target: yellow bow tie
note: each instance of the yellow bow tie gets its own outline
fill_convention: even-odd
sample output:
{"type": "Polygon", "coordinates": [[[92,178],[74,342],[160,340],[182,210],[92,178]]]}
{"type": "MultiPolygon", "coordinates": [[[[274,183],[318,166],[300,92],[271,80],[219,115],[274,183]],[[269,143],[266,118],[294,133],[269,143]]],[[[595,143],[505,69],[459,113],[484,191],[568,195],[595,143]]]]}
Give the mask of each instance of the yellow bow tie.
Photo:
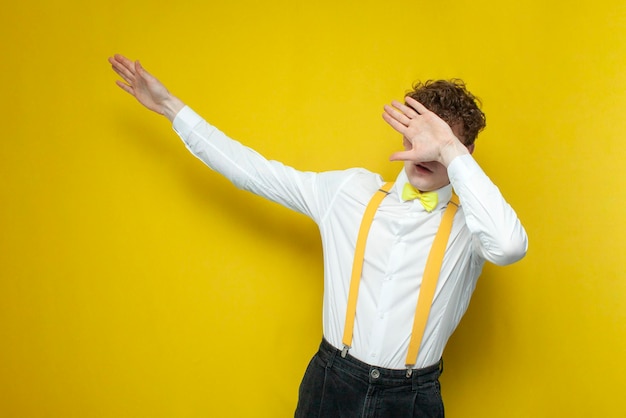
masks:
{"type": "Polygon", "coordinates": [[[438,194],[435,192],[421,192],[413,187],[410,183],[406,183],[403,189],[402,194],[402,200],[414,200],[419,198],[422,205],[426,211],[431,212],[437,206],[438,200],[438,194]]]}

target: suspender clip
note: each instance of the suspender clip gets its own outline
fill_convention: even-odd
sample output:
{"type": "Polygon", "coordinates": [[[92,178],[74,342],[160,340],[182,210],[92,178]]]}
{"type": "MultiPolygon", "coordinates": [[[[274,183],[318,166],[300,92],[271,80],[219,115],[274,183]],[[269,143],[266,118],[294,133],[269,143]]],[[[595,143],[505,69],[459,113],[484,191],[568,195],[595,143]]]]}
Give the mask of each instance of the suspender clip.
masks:
{"type": "Polygon", "coordinates": [[[341,352],[341,357],[344,358],[345,358],[348,353],[350,346],[344,344],[343,348],[341,352]]]}
{"type": "Polygon", "coordinates": [[[406,374],[406,378],[411,378],[413,372],[413,368],[412,365],[407,365],[406,374]]]}

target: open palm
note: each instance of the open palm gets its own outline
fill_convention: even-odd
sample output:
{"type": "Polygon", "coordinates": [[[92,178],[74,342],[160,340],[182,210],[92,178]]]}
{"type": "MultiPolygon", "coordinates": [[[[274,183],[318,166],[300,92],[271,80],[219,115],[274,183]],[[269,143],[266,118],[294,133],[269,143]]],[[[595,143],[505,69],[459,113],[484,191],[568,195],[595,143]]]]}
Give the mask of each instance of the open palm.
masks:
{"type": "Polygon", "coordinates": [[[123,81],[117,79],[116,84],[125,91],[133,96],[143,105],[147,108],[160,114],[167,115],[168,111],[174,110],[174,114],[180,109],[181,105],[177,103],[172,110],[172,102],[177,101],[160,81],[145,70],[141,65],[139,61],[133,61],[121,55],[118,54],[108,59],[114,71],[121,77],[123,81]]]}

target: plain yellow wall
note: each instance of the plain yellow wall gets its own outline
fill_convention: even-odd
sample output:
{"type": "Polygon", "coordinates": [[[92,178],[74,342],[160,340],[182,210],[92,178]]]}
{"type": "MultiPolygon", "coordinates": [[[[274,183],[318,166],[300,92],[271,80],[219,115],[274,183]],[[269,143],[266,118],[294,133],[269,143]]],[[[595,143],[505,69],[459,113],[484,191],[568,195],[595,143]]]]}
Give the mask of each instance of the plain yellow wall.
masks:
{"type": "Polygon", "coordinates": [[[626,374],[625,162],[626,152],[626,3],[620,0],[549,3],[542,0],[504,3],[492,0],[435,2],[331,1],[278,0],[85,2],[76,0],[26,1],[5,3],[0,17],[2,86],[0,172],[0,417],[292,417],[300,378],[321,337],[321,249],[315,226],[308,219],[238,190],[190,156],[165,120],[143,109],[116,87],[106,58],[117,51],[138,59],[208,120],[268,156],[309,171],[362,166],[392,178],[401,167],[386,160],[401,140],[381,119],[382,105],[403,95],[415,79],[461,77],[483,101],[489,125],[478,141],[476,157],[517,210],[529,233],[531,248],[525,260],[508,268],[486,267],[467,315],[446,350],[443,392],[449,417],[624,417],[626,374]]]}

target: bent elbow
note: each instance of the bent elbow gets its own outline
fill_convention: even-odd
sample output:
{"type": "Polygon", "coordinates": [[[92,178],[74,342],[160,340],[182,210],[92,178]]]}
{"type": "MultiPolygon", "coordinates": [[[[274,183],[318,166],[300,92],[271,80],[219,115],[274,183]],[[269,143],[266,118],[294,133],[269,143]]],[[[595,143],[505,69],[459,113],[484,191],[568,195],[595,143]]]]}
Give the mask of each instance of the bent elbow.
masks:
{"type": "Polygon", "coordinates": [[[509,239],[501,241],[497,252],[490,254],[489,261],[499,266],[504,266],[515,263],[520,260],[526,255],[528,248],[528,240],[525,234],[521,237],[516,239],[509,239]]]}

